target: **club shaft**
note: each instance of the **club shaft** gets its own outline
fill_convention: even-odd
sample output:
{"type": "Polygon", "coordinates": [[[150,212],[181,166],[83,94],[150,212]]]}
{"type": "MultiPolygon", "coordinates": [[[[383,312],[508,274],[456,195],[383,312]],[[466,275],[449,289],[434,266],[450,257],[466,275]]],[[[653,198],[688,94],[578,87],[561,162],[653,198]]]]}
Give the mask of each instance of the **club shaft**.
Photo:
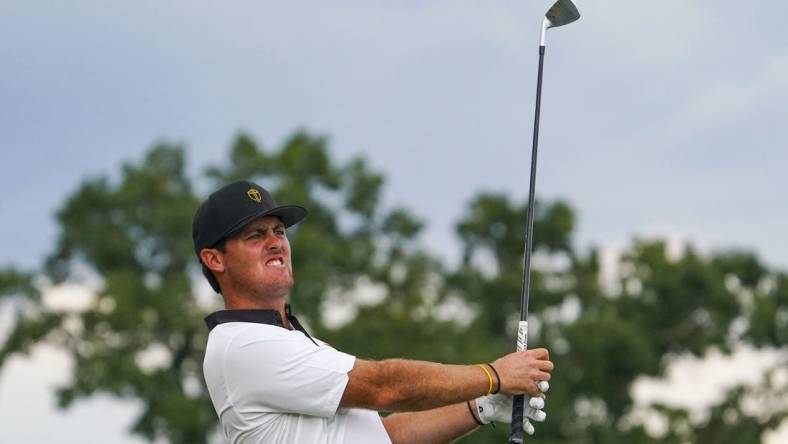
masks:
{"type": "MultiPolygon", "coordinates": [[[[539,45],[539,59],[533,137],[531,160],[529,194],[526,225],[525,254],[521,291],[520,321],[527,321],[528,316],[531,258],[533,243],[533,231],[535,196],[535,186],[539,129],[541,100],[542,80],[545,45],[539,45]]],[[[519,395],[514,398],[512,414],[512,429],[509,439],[509,444],[518,444],[523,443],[523,429],[524,395],[519,395]]]]}
{"type": "Polygon", "coordinates": [[[528,315],[530,282],[531,260],[533,245],[533,233],[537,158],[540,116],[543,64],[544,58],[545,46],[540,46],[539,53],[539,62],[534,126],[530,173],[529,196],[528,201],[526,231],[525,256],[522,280],[521,305],[521,321],[527,321],[528,315]]]}

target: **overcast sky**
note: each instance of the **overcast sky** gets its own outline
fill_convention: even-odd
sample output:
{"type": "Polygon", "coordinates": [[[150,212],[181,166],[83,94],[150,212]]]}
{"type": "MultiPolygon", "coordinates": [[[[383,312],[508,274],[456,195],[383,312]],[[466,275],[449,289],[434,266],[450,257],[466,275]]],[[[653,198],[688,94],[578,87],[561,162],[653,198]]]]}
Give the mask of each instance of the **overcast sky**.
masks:
{"type": "MultiPolygon", "coordinates": [[[[386,204],[405,204],[429,224],[423,240],[432,250],[453,258],[458,248],[452,230],[470,198],[481,190],[503,191],[523,200],[527,195],[539,24],[551,1],[251,2],[151,2],[56,2],[28,0],[0,4],[0,188],[0,245],[0,265],[39,266],[58,236],[53,213],[86,177],[117,175],[121,161],[136,161],[157,141],[184,143],[195,178],[205,165],[222,160],[235,134],[244,130],[266,146],[277,146],[298,127],[330,137],[332,152],[342,160],[361,153],[387,175],[386,204]]],[[[737,247],[753,249],[772,266],[788,269],[788,207],[785,203],[788,105],[788,3],[783,1],[679,0],[652,1],[588,0],[581,3],[583,18],[574,25],[549,31],[545,70],[537,194],[569,201],[577,211],[576,245],[621,247],[633,236],[666,236],[710,249],[737,247]]],[[[9,372],[0,381],[0,411],[8,406],[9,372]]]]}

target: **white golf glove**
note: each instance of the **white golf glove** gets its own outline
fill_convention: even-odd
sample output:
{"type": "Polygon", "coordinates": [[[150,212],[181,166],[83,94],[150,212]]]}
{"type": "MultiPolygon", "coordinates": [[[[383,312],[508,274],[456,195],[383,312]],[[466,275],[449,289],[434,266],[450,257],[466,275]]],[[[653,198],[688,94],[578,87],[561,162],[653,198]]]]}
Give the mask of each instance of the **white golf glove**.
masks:
{"type": "MultiPolygon", "coordinates": [[[[498,422],[511,423],[513,397],[508,395],[497,394],[480,397],[476,399],[476,407],[479,420],[484,424],[488,424],[492,422],[498,422]]],[[[546,418],[546,413],[543,411],[544,407],[544,397],[532,397],[525,394],[525,399],[523,429],[527,434],[533,435],[535,430],[530,421],[543,422],[546,418]]],[[[543,392],[549,391],[549,385],[545,380],[538,383],[539,389],[543,392]]]]}

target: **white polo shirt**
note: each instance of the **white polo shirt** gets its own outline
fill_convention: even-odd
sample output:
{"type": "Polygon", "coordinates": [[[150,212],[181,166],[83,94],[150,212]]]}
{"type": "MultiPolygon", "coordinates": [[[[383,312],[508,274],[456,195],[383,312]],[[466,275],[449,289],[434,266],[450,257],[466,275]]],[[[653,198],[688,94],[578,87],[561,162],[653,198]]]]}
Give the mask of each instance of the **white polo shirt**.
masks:
{"type": "Polygon", "coordinates": [[[356,357],[338,351],[318,340],[313,341],[301,332],[263,323],[247,322],[226,322],[215,326],[209,334],[204,363],[204,374],[211,400],[219,418],[222,432],[230,443],[317,443],[326,444],[391,443],[378,413],[370,410],[337,408],[348,381],[348,373],[353,367],[356,357]]]}

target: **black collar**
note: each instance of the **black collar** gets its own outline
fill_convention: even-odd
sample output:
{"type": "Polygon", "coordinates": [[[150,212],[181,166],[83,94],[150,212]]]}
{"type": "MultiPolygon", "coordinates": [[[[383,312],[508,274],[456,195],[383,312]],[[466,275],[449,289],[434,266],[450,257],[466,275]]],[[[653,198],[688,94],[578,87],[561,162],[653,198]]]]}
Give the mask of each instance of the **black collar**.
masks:
{"type": "MultiPolygon", "coordinates": [[[[204,320],[210,331],[219,324],[230,322],[242,322],[266,324],[276,326],[281,328],[285,328],[280,315],[278,311],[269,309],[233,309],[229,310],[221,310],[208,315],[204,320]]],[[[294,329],[300,331],[316,345],[318,345],[303,327],[295,316],[291,314],[290,304],[285,304],[285,310],[287,319],[294,329]]]]}

